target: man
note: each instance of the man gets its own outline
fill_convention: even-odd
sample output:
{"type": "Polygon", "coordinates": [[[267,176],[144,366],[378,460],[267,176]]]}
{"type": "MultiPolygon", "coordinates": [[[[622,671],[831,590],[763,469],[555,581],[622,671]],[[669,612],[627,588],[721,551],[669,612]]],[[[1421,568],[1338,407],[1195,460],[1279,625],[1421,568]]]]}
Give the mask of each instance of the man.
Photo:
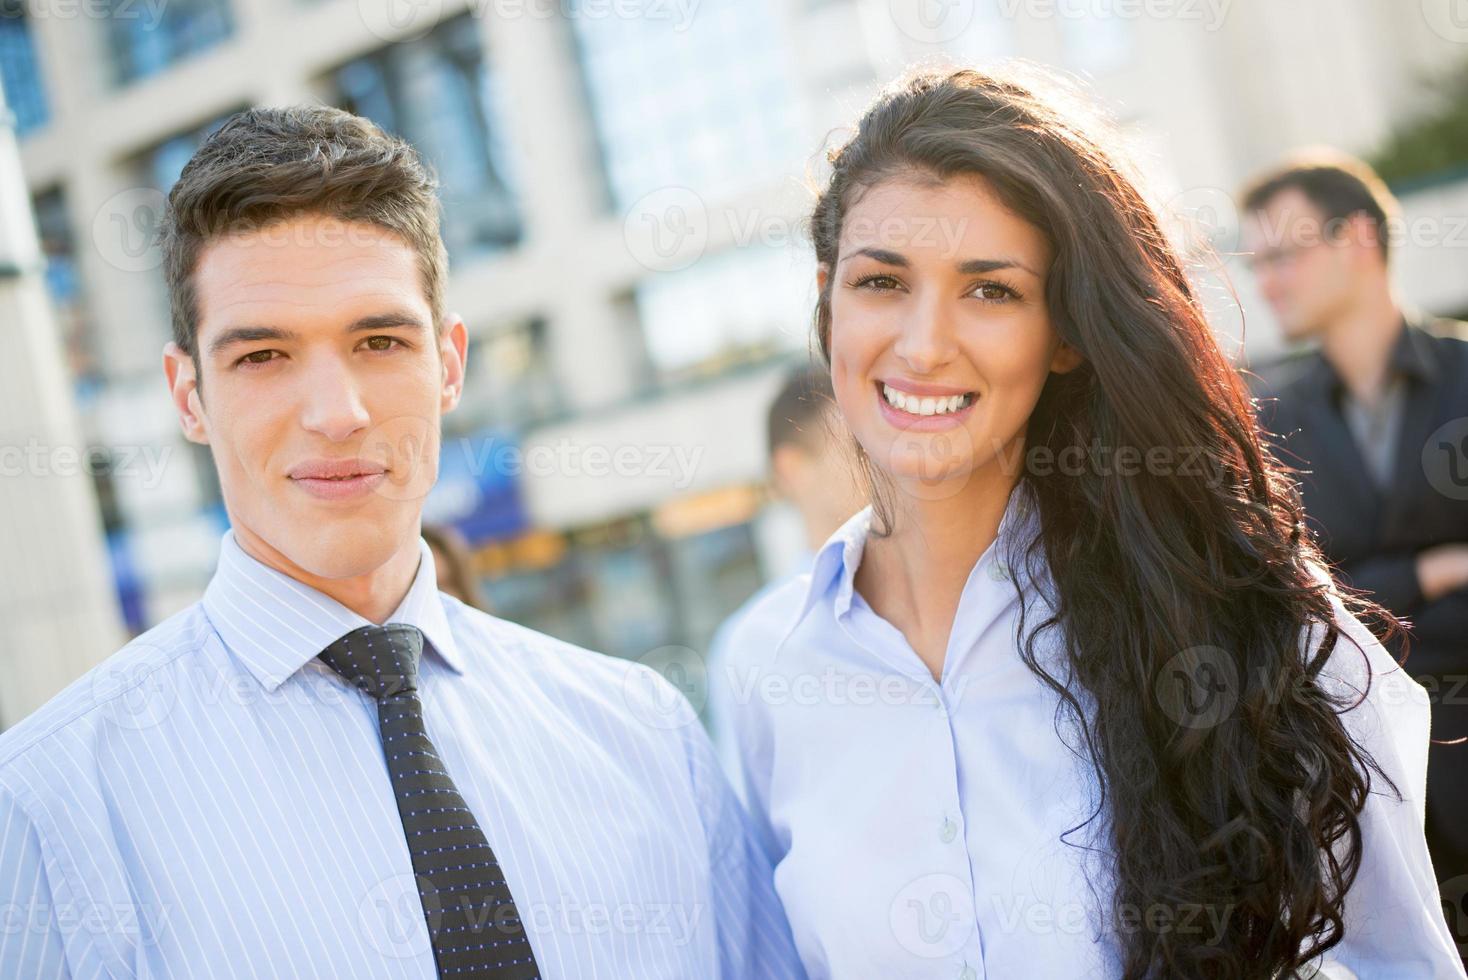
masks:
{"type": "Polygon", "coordinates": [[[652,671],[573,648],[479,612],[437,591],[434,557],[420,534],[421,502],[436,478],[441,415],[457,406],[465,377],[466,325],[442,309],[445,261],[433,180],[412,150],[364,120],[326,107],[253,110],[237,115],[199,149],[171,193],[165,248],[175,335],[163,354],[166,380],[187,439],[211,446],[231,524],[204,599],[148,631],[0,739],[0,869],[11,898],[0,940],[0,976],[430,978],[795,977],[798,963],[765,865],[692,712],[669,719],[667,690],[652,671]]]}
{"type": "MultiPolygon", "coordinates": [[[[1411,623],[1412,638],[1405,667],[1433,696],[1433,738],[1439,741],[1468,737],[1468,477],[1468,337],[1468,325],[1405,312],[1391,290],[1389,226],[1397,220],[1396,204],[1376,174],[1351,157],[1318,153],[1292,160],[1254,182],[1243,196],[1251,265],[1287,339],[1314,342],[1314,347],[1261,370],[1261,421],[1279,443],[1281,459],[1299,468],[1306,511],[1340,577],[1411,623]]],[[[1468,746],[1435,744],[1430,748],[1426,831],[1438,878],[1447,883],[1468,871],[1468,746]]]]}
{"type": "Polygon", "coordinates": [[[790,374],[768,409],[766,423],[770,487],[776,497],[792,505],[802,531],[801,551],[793,569],[772,579],[721,625],[711,641],[709,655],[710,715],[716,745],[727,776],[739,787],[743,782],[730,720],[732,714],[730,700],[748,691],[750,678],[731,677],[727,665],[727,644],[735,628],[762,597],[797,575],[808,572],[816,551],[863,505],[850,452],[851,441],[833,418],[834,400],[828,373],[803,367],[790,374]]]}

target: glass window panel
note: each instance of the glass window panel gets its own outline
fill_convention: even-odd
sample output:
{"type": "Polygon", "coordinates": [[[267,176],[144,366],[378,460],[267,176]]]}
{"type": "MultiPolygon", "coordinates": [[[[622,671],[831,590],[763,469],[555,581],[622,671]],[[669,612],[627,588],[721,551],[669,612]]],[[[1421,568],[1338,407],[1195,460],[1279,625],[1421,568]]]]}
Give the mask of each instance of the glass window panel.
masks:
{"type": "Polygon", "coordinates": [[[651,276],[633,291],[644,330],[649,360],[662,382],[673,382],[691,375],[716,373],[725,368],[805,347],[814,297],[813,268],[807,259],[793,249],[756,245],[704,257],[686,270],[651,276]]]}
{"type": "Polygon", "coordinates": [[[105,30],[114,78],[118,84],[126,84],[155,75],[182,60],[216,45],[232,35],[234,24],[228,0],[170,0],[166,3],[151,5],[131,0],[98,0],[106,12],[105,30]]]}
{"type": "Polygon", "coordinates": [[[332,73],[335,103],[346,109],[371,119],[384,129],[410,141],[437,170],[444,209],[443,235],[451,260],[515,244],[521,239],[522,226],[514,191],[515,177],[503,135],[500,81],[485,60],[479,36],[480,22],[467,14],[440,25],[421,39],[389,46],[343,66],[332,73]]]}
{"type": "Polygon", "coordinates": [[[49,120],[49,110],[34,43],[27,17],[24,0],[0,0],[0,82],[3,86],[7,106],[14,115],[16,134],[22,137],[44,125],[49,120]]]}
{"type": "Polygon", "coordinates": [[[789,47],[777,28],[783,22],[774,0],[706,0],[682,13],[676,5],[650,5],[637,16],[616,16],[616,6],[571,4],[570,21],[614,205],[623,209],[651,191],[667,186],[686,186],[708,199],[732,195],[782,174],[800,172],[809,149],[799,123],[789,47]]]}

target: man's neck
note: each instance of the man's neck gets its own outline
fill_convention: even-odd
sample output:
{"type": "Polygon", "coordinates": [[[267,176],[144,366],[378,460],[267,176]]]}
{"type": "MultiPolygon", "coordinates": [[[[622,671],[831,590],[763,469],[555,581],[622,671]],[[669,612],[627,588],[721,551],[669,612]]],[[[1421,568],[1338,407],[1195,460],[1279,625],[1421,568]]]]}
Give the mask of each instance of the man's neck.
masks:
{"type": "Polygon", "coordinates": [[[234,524],[234,536],[243,551],[258,561],[327,596],[376,625],[382,625],[403,601],[415,580],[421,560],[421,553],[416,539],[410,540],[384,563],[361,574],[338,578],[323,577],[306,570],[245,526],[234,524]]]}
{"type": "Polygon", "coordinates": [[[1391,354],[1399,338],[1403,322],[1403,314],[1389,291],[1383,290],[1370,293],[1360,302],[1351,305],[1322,332],[1322,353],[1355,399],[1370,404],[1378,398],[1386,382],[1391,354]]]}

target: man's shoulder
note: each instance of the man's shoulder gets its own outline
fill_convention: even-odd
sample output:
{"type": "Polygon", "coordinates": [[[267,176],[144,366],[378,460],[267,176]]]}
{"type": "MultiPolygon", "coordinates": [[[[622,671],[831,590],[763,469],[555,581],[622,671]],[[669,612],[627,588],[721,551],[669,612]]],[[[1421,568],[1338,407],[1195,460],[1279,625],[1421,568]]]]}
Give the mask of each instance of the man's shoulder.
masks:
{"type": "Polygon", "coordinates": [[[1437,317],[1426,317],[1418,322],[1418,326],[1427,333],[1432,340],[1441,350],[1461,359],[1468,356],[1468,322],[1456,319],[1437,317]]]}
{"type": "Polygon", "coordinates": [[[146,722],[140,713],[159,710],[170,698],[169,686],[175,683],[171,669],[184,656],[199,649],[211,628],[200,604],[196,602],[145,631],[80,676],[29,715],[0,734],[0,774],[14,764],[16,760],[31,753],[70,753],[72,748],[59,746],[58,736],[72,730],[113,723],[135,727],[146,722]]]}
{"type": "Polygon", "coordinates": [[[445,605],[457,635],[469,640],[460,644],[469,671],[488,670],[490,665],[478,658],[493,657],[515,672],[519,681],[535,685],[550,701],[563,704],[574,702],[580,711],[593,710],[607,723],[623,722],[645,727],[651,719],[662,724],[670,715],[696,717],[687,700],[688,688],[674,681],[693,672],[682,647],[657,647],[634,659],[600,653],[485,612],[446,595],[445,605]]]}
{"type": "Polygon", "coordinates": [[[1275,354],[1250,367],[1246,376],[1253,394],[1262,397],[1287,395],[1306,381],[1321,363],[1321,356],[1317,347],[1306,347],[1275,354]]]}

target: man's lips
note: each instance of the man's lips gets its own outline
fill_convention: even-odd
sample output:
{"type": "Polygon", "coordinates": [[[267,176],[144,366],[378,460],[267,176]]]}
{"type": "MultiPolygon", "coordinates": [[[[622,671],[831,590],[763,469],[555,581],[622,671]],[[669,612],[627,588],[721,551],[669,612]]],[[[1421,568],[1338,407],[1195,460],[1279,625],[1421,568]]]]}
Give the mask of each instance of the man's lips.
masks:
{"type": "Polygon", "coordinates": [[[308,477],[292,478],[292,483],[318,499],[329,500],[345,500],[360,497],[375,490],[386,478],[386,471],[380,471],[375,473],[359,474],[354,476],[325,478],[312,478],[308,477]]]}
{"type": "Polygon", "coordinates": [[[318,458],[303,461],[295,465],[288,471],[287,476],[297,480],[326,480],[378,475],[386,472],[386,467],[373,461],[359,458],[332,459],[326,458],[318,458]]]}

